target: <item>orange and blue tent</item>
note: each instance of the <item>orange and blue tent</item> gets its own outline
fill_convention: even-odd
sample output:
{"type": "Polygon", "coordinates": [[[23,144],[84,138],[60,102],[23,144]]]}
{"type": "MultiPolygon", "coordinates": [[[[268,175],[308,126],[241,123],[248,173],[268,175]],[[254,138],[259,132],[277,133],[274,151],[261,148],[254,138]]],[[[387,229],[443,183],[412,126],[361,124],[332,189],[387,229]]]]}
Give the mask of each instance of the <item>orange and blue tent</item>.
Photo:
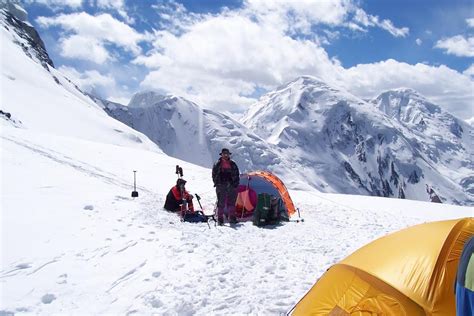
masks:
{"type": "Polygon", "coordinates": [[[296,210],[292,200],[286,187],[282,181],[273,173],[266,171],[254,171],[240,175],[240,181],[238,189],[238,194],[236,202],[236,215],[239,217],[248,217],[252,215],[254,210],[256,207],[258,194],[265,193],[269,194],[277,198],[281,199],[283,205],[287,211],[289,216],[295,213],[296,210]]]}

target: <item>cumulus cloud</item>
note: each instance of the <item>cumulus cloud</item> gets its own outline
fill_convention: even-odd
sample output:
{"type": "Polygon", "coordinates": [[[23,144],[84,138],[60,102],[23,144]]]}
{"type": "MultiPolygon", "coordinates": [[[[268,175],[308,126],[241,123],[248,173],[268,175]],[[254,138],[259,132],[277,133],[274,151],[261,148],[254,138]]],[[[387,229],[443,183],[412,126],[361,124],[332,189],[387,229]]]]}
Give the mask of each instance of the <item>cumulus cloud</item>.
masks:
{"type": "Polygon", "coordinates": [[[474,81],[467,76],[447,67],[443,65],[436,67],[420,63],[412,65],[390,59],[386,61],[370,64],[361,64],[343,71],[341,75],[341,85],[354,94],[364,98],[371,98],[386,90],[402,87],[409,87],[418,91],[434,102],[442,106],[450,112],[462,118],[466,118],[472,116],[472,101],[474,98],[474,81]]]}
{"type": "Polygon", "coordinates": [[[95,39],[83,36],[77,35],[73,35],[60,41],[61,51],[61,55],[65,57],[71,58],[75,58],[85,60],[89,60],[99,64],[103,63],[111,59],[110,55],[101,42],[95,39]]]}
{"type": "Polygon", "coordinates": [[[195,24],[184,34],[179,36],[165,32],[159,33],[155,43],[156,49],[151,55],[137,57],[134,62],[154,68],[141,84],[145,87],[163,88],[215,108],[241,100],[240,106],[244,106],[256,100],[249,98],[257,87],[269,89],[285,81],[290,80],[302,73],[310,73],[330,78],[334,72],[333,67],[340,67],[332,61],[324,50],[312,41],[295,40],[272,27],[260,24],[246,17],[235,15],[228,15],[211,18],[195,24]]]}
{"type": "Polygon", "coordinates": [[[102,14],[93,16],[81,11],[81,13],[63,14],[53,17],[39,17],[36,21],[42,27],[47,28],[53,26],[61,26],[66,32],[60,40],[62,49],[61,53],[64,57],[75,58],[79,58],[99,63],[110,59],[110,54],[105,47],[105,45],[112,45],[121,48],[137,56],[141,51],[138,43],[146,38],[142,35],[126,24],[113,18],[110,14],[102,14]],[[91,49],[88,55],[86,49],[91,49]]]}
{"type": "Polygon", "coordinates": [[[416,41],[415,41],[418,46],[420,46],[422,44],[422,40],[419,38],[417,38],[416,41]]]}
{"type": "Polygon", "coordinates": [[[464,75],[473,77],[474,79],[474,64],[471,64],[463,73],[464,75]]]}
{"type": "Polygon", "coordinates": [[[388,30],[395,36],[407,33],[408,29],[396,29],[389,20],[380,21],[378,17],[368,15],[362,10],[358,10],[360,19],[353,18],[356,8],[350,0],[320,1],[246,0],[242,9],[233,11],[227,10],[215,15],[205,15],[189,14],[183,6],[174,2],[154,6],[161,14],[164,22],[174,26],[155,32],[154,50],[134,59],[133,63],[152,68],[142,83],[142,88],[161,88],[210,107],[217,108],[233,105],[234,110],[242,110],[255,100],[253,96],[256,91],[269,90],[282,83],[302,74],[310,74],[322,77],[329,82],[335,82],[342,68],[336,59],[331,59],[320,45],[326,44],[340,35],[337,30],[321,30],[321,35],[309,36],[302,39],[301,34],[308,35],[314,25],[321,24],[330,26],[349,27],[356,31],[365,31],[364,27],[381,27],[388,30]]]}
{"type": "Polygon", "coordinates": [[[450,54],[462,57],[474,57],[474,37],[470,37],[466,38],[461,35],[457,35],[452,37],[440,40],[438,40],[434,47],[445,50],[446,54],[450,54]]]}
{"type": "Polygon", "coordinates": [[[316,2],[311,0],[290,1],[280,0],[246,0],[244,11],[249,15],[271,24],[276,25],[281,24],[293,32],[309,33],[313,24],[341,25],[344,21],[346,17],[353,7],[352,2],[347,0],[321,1],[316,2]]]}

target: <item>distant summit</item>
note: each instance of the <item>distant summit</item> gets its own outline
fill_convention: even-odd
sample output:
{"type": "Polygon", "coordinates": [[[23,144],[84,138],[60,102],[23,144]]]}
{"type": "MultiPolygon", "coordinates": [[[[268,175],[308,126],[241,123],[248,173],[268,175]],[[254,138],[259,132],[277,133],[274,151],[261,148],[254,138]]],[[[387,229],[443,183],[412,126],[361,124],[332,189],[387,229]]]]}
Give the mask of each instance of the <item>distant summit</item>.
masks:
{"type": "Polygon", "coordinates": [[[144,91],[134,94],[128,105],[128,107],[133,108],[141,108],[150,107],[154,106],[158,104],[162,101],[168,98],[172,98],[172,96],[169,96],[163,95],[155,91],[144,91]]]}

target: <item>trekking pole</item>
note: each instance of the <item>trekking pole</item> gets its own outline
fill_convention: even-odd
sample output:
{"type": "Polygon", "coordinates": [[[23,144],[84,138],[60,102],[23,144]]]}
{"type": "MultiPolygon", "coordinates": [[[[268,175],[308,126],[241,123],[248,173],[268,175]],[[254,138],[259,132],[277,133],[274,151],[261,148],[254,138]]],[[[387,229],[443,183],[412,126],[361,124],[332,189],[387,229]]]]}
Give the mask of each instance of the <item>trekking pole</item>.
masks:
{"type": "Polygon", "coordinates": [[[202,215],[206,218],[206,222],[208,225],[209,229],[211,228],[209,222],[209,217],[207,217],[204,213],[203,208],[200,201],[201,199],[201,197],[197,194],[195,194],[196,198],[201,209],[202,215]]]}
{"type": "Polygon", "coordinates": [[[203,209],[203,208],[200,202],[201,198],[198,194],[195,194],[196,198],[201,209],[202,211],[203,209]]]}
{"type": "Polygon", "coordinates": [[[139,196],[138,192],[136,190],[136,172],[138,171],[134,170],[133,173],[134,171],[134,191],[132,191],[131,196],[134,198],[139,196]]]}

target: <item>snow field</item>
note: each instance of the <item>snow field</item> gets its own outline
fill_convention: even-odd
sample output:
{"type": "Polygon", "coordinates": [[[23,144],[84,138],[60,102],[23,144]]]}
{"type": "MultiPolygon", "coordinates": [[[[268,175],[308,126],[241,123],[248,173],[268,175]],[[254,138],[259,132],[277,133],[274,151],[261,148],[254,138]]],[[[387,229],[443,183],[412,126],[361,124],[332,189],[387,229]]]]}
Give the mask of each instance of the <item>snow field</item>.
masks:
{"type": "Polygon", "coordinates": [[[364,244],[387,233],[430,219],[468,216],[473,209],[436,205],[441,212],[427,215],[423,209],[434,204],[398,200],[292,191],[292,196],[305,221],[284,223],[275,227],[257,228],[248,221],[233,227],[182,223],[176,215],[162,210],[166,193],[175,181],[174,168],[176,164],[183,166],[189,192],[200,194],[206,212],[212,211],[215,198],[209,169],[194,166],[158,153],[50,135],[33,134],[25,130],[10,128],[2,133],[3,188],[2,209],[1,311],[38,314],[105,314],[222,315],[235,314],[272,315],[285,313],[299,300],[325,270],[364,244]],[[139,198],[130,198],[136,168],[139,198]],[[405,209],[412,208],[411,214],[398,213],[389,206],[395,202],[405,209]]]}

